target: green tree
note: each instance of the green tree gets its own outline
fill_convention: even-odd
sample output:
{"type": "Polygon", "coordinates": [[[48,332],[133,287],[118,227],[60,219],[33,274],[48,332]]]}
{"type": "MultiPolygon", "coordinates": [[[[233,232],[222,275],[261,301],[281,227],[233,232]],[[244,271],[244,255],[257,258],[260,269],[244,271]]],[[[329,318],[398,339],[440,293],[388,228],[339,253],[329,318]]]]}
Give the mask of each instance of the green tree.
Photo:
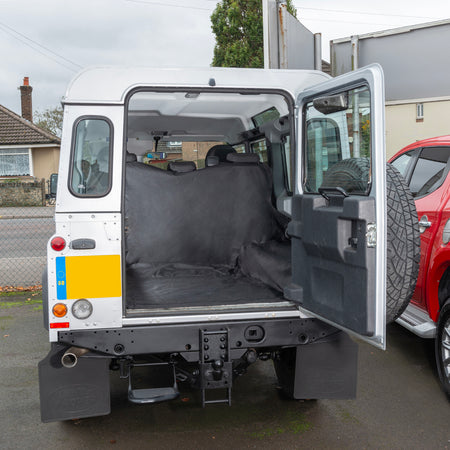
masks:
{"type": "MultiPolygon", "coordinates": [[[[211,17],[212,26],[212,30],[216,37],[216,42],[212,66],[217,67],[241,67],[260,68],[264,67],[263,32],[262,0],[222,0],[217,5],[211,17]]],[[[291,0],[287,0],[287,9],[292,15],[296,17],[296,10],[291,0]]]]}
{"type": "Polygon", "coordinates": [[[36,111],[34,114],[34,124],[46,131],[51,133],[59,137],[61,137],[63,118],[63,111],[62,107],[56,107],[52,109],[47,109],[42,112],[36,111]]]}

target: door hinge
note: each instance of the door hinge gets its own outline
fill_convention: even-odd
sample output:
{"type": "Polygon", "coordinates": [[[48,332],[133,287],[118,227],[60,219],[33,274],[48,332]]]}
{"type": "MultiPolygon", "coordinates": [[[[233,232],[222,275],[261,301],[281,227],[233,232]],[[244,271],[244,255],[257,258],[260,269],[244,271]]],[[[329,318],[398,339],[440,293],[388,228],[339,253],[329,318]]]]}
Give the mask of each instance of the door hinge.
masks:
{"type": "Polygon", "coordinates": [[[376,247],[377,241],[377,228],[375,223],[368,223],[367,226],[366,236],[367,246],[368,248],[372,248],[376,247]]]}

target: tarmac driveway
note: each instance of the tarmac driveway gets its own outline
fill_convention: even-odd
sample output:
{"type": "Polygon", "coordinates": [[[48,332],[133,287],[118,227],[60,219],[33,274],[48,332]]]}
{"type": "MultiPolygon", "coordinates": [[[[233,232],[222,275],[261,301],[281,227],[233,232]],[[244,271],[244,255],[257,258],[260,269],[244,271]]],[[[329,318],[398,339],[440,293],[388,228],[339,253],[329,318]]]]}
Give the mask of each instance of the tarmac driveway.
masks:
{"type": "Polygon", "coordinates": [[[127,383],[112,374],[112,412],[109,416],[58,423],[44,424],[40,423],[37,365],[48,351],[47,334],[42,325],[40,296],[24,293],[20,295],[0,295],[0,449],[43,448],[86,449],[117,448],[135,449],[152,448],[278,448],[282,449],[295,448],[450,448],[450,404],[440,389],[433,360],[432,342],[417,338],[396,324],[388,328],[388,349],[385,353],[360,343],[358,399],[343,401],[291,401],[282,398],[276,388],[276,381],[271,362],[258,362],[250,368],[248,374],[237,380],[233,390],[233,406],[212,405],[202,410],[197,393],[185,392],[174,402],[154,405],[134,405],[127,402],[127,383]]]}

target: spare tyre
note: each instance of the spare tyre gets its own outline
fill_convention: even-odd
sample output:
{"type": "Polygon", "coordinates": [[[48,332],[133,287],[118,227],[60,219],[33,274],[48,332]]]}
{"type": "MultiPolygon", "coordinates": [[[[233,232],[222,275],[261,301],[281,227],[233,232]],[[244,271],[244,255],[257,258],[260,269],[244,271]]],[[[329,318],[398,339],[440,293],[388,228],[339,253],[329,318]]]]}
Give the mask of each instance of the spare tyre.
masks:
{"type": "Polygon", "coordinates": [[[418,276],[420,260],[420,236],[418,218],[414,200],[404,179],[398,170],[388,163],[386,169],[387,222],[387,264],[386,287],[386,315],[387,323],[394,321],[403,313],[410,301],[414,292],[418,276]]]}
{"type": "MultiPolygon", "coordinates": [[[[418,275],[420,259],[420,237],[418,221],[414,200],[406,183],[400,172],[391,165],[387,163],[386,168],[387,226],[387,257],[386,280],[386,322],[390,323],[397,319],[404,311],[413,295],[418,275]]],[[[366,189],[370,165],[369,158],[350,158],[334,164],[324,175],[322,186],[340,186],[348,193],[357,192],[363,193],[366,189]]]]}

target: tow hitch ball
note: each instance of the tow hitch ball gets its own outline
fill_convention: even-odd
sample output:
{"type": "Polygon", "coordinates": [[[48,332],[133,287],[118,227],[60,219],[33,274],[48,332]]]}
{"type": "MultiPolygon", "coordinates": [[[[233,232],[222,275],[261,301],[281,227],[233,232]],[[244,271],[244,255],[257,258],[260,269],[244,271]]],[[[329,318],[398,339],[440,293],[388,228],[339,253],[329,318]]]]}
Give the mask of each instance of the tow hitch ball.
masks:
{"type": "Polygon", "coordinates": [[[225,375],[225,379],[226,378],[228,374],[224,374],[223,369],[224,364],[222,360],[218,359],[219,360],[215,360],[212,364],[212,370],[209,372],[211,373],[214,380],[217,381],[221,380],[224,375],[225,375]]]}

